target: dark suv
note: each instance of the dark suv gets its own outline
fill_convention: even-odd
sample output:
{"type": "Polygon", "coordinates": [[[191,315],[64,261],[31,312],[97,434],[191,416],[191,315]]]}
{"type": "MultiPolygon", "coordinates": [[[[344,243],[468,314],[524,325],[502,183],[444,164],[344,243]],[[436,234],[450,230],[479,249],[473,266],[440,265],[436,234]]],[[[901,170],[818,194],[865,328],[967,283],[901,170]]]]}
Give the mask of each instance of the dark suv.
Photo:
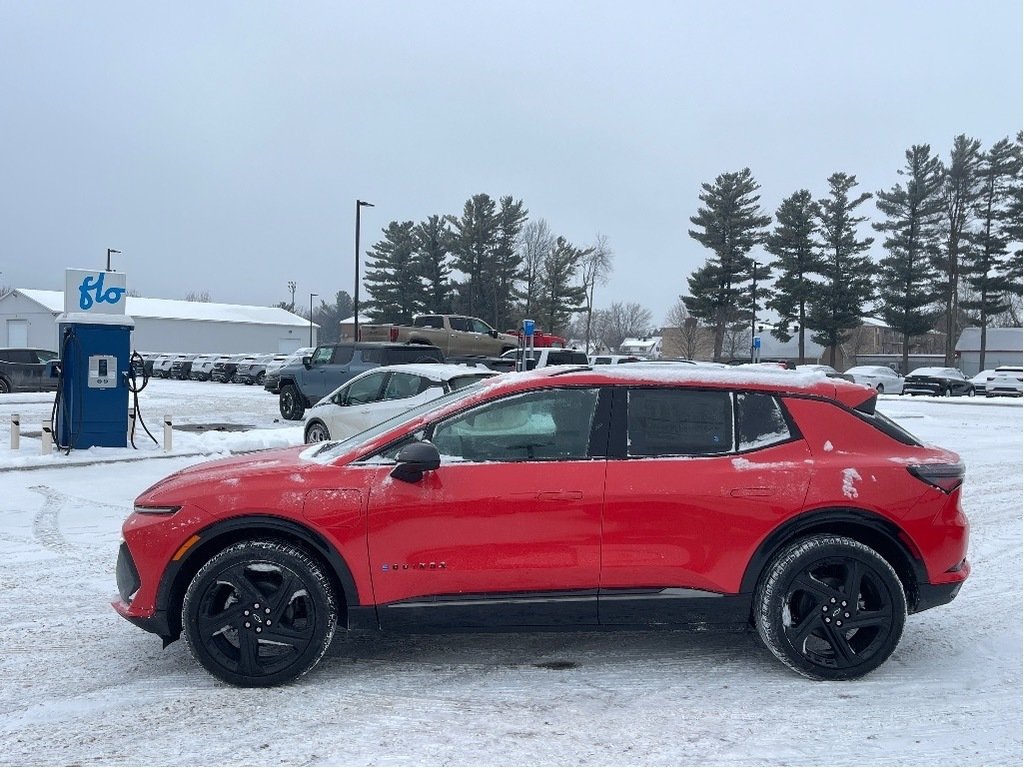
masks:
{"type": "Polygon", "coordinates": [[[303,358],[301,362],[282,368],[276,377],[267,379],[265,387],[279,395],[279,406],[282,417],[289,420],[300,420],[306,409],[359,373],[381,365],[421,362],[444,362],[444,354],[434,345],[375,342],[351,342],[318,346],[311,356],[303,358]]]}
{"type": "Polygon", "coordinates": [[[56,351],[34,348],[0,348],[0,394],[21,391],[56,391],[58,379],[56,375],[55,367],[59,362],[59,355],[56,351]]]}

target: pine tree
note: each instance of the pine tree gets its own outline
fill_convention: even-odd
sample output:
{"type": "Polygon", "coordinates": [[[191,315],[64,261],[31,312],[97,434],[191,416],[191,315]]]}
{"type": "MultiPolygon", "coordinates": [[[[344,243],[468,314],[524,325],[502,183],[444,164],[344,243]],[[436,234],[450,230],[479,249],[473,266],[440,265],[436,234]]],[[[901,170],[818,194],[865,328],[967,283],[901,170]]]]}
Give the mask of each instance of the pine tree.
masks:
{"type": "Polygon", "coordinates": [[[935,306],[941,296],[935,291],[936,272],[934,261],[938,243],[943,204],[941,193],[943,181],[943,167],[937,156],[932,156],[930,145],[913,145],[905,154],[906,167],[897,173],[906,178],[905,184],[896,184],[888,191],[877,191],[876,204],[886,220],[872,225],[876,231],[887,233],[883,244],[888,254],[880,260],[879,298],[880,314],[887,324],[902,335],[902,371],[909,370],[910,339],[932,329],[938,316],[935,306]]]}
{"type": "Polygon", "coordinates": [[[1007,300],[1013,297],[1018,303],[1024,286],[1024,252],[1021,247],[1024,237],[1024,180],[1021,175],[1024,170],[1024,160],[1022,150],[1024,142],[1024,132],[1018,132],[1013,148],[1013,154],[1015,165],[1015,177],[1008,191],[1009,203],[1006,216],[1002,223],[1004,230],[1003,236],[1008,242],[1016,243],[1018,247],[1012,252],[1005,263],[1003,271],[1007,278],[1009,285],[1007,300]]]}
{"type": "Polygon", "coordinates": [[[956,136],[950,155],[950,164],[946,168],[943,188],[944,208],[944,242],[942,250],[935,261],[941,274],[939,286],[943,296],[945,343],[945,366],[954,366],[954,350],[962,325],[959,305],[962,252],[980,191],[980,171],[982,156],[980,141],[961,135],[956,136]]]}
{"type": "Polygon", "coordinates": [[[540,327],[557,334],[561,333],[566,329],[573,313],[580,311],[586,300],[585,292],[582,286],[574,284],[574,277],[582,259],[589,255],[590,249],[582,250],[574,246],[562,237],[558,237],[553,247],[544,259],[540,267],[537,316],[540,327]]]}
{"type": "Polygon", "coordinates": [[[434,215],[416,226],[413,233],[416,265],[424,284],[424,311],[435,313],[450,313],[452,309],[452,299],[451,270],[449,264],[449,252],[452,235],[447,218],[434,215]]]}
{"type": "Polygon", "coordinates": [[[974,296],[961,302],[962,310],[977,312],[980,329],[980,368],[985,369],[987,329],[991,317],[1005,311],[1009,305],[1005,298],[1013,286],[1007,267],[1011,259],[1008,220],[1013,215],[1019,169],[1015,147],[1007,137],[996,143],[983,157],[980,169],[980,194],[975,205],[974,216],[978,223],[978,230],[970,235],[962,271],[965,282],[973,289],[974,296]]]}
{"type": "Polygon", "coordinates": [[[528,213],[522,201],[514,201],[510,195],[500,198],[500,206],[497,216],[494,244],[489,260],[485,265],[482,276],[487,292],[486,308],[484,318],[494,327],[502,330],[517,326],[515,315],[516,284],[521,278],[521,266],[519,250],[520,235],[528,213]]]}
{"type": "Polygon", "coordinates": [[[752,276],[753,261],[746,254],[765,237],[763,231],[771,222],[771,218],[762,214],[758,204],[760,197],[755,193],[760,187],[747,167],[740,172],[720,174],[713,184],[703,183],[699,198],[704,204],[690,220],[698,229],[688,230],[688,234],[714,253],[688,280],[691,295],[682,298],[691,314],[712,326],[714,331],[714,361],[720,361],[727,327],[738,320],[749,303],[749,295],[743,288],[743,283],[752,276]]]}
{"type": "Polygon", "coordinates": [[[340,341],[340,322],[353,316],[353,302],[351,296],[345,291],[338,291],[335,296],[334,303],[330,304],[322,300],[320,306],[316,312],[316,318],[321,327],[318,333],[318,341],[323,344],[340,341]]]}
{"type": "Polygon", "coordinates": [[[449,217],[453,232],[451,241],[452,267],[465,275],[465,279],[456,285],[455,307],[460,311],[473,316],[483,316],[486,307],[485,278],[486,270],[496,245],[497,216],[494,201],[486,194],[478,194],[467,200],[461,217],[449,217]]]}
{"type": "Polygon", "coordinates": [[[413,316],[423,310],[424,291],[414,255],[414,223],[410,221],[400,223],[393,220],[384,230],[384,239],[376,243],[368,254],[368,259],[364,282],[371,299],[367,305],[367,313],[376,322],[411,323],[413,316]]]}
{"type": "Polygon", "coordinates": [[[783,201],[775,213],[776,226],[765,242],[766,250],[778,258],[773,266],[780,274],[775,283],[773,296],[767,305],[780,316],[780,322],[772,335],[784,342],[791,338],[790,327],[795,326],[798,343],[798,353],[801,364],[805,361],[806,316],[808,304],[816,288],[809,276],[822,270],[822,258],[816,244],[817,220],[817,204],[808,190],[799,190],[783,201]]]}
{"type": "Polygon", "coordinates": [[[867,219],[853,215],[854,210],[873,195],[866,192],[850,200],[850,190],[857,185],[856,176],[843,173],[835,173],[829,177],[830,195],[818,201],[818,215],[823,262],[818,273],[823,280],[810,304],[807,320],[808,327],[813,330],[812,340],[830,349],[829,364],[836,365],[836,349],[850,332],[860,324],[865,305],[872,295],[871,278],[873,266],[869,258],[863,254],[873,242],[873,238],[857,239],[857,227],[867,219]]]}

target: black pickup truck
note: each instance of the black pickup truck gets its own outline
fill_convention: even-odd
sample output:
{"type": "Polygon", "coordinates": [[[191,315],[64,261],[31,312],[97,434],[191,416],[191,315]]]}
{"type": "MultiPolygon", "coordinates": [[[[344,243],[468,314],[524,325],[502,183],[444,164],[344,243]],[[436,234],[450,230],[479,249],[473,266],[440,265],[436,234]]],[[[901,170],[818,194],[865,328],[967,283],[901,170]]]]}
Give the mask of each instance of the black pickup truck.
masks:
{"type": "Polygon", "coordinates": [[[351,342],[318,346],[311,355],[266,377],[263,388],[279,395],[279,406],[282,417],[288,420],[300,420],[306,408],[311,406],[356,375],[377,366],[407,363],[444,362],[444,355],[438,347],[430,345],[377,342],[351,342]]]}
{"type": "Polygon", "coordinates": [[[0,394],[23,391],[56,391],[58,380],[55,367],[59,364],[59,355],[56,351],[34,348],[0,348],[0,394]]]}

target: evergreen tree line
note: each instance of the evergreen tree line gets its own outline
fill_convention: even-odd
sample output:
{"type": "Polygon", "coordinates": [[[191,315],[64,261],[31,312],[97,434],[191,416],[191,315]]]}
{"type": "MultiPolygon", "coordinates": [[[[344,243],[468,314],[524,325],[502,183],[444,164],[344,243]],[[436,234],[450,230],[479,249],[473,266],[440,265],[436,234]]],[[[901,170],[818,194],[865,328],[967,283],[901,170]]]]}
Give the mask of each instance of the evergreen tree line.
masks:
{"type": "Polygon", "coordinates": [[[726,332],[744,324],[752,328],[762,307],[773,310],[781,320],[771,334],[783,342],[797,336],[799,357],[804,360],[806,336],[829,349],[835,363],[835,350],[866,315],[876,313],[902,336],[904,371],[913,339],[934,329],[944,332],[946,365],[953,365],[955,342],[966,325],[979,325],[982,330],[982,369],[984,365],[985,330],[992,318],[1006,311],[1022,289],[1022,134],[1013,141],[1006,137],[984,151],[980,142],[961,134],[955,138],[946,163],[925,143],[908,148],[899,181],[888,190],[858,193],[856,176],[838,171],[829,177],[827,195],[817,199],[805,188],[783,199],[773,218],[760,209],[759,185],[749,169],[719,175],[713,183],[702,183],[699,207],[688,234],[712,252],[704,264],[688,277],[689,295],[680,296],[690,315],[714,329],[714,360],[721,360],[726,332]],[[876,263],[866,254],[875,239],[859,232],[868,217],[861,206],[873,198],[881,218],[869,226],[881,235],[885,255],[876,263]],[[758,244],[775,258],[768,264],[759,264],[749,253],[758,244]]]}
{"type": "Polygon", "coordinates": [[[534,318],[539,329],[565,334],[576,312],[586,318],[585,333],[590,333],[595,287],[607,279],[612,257],[606,238],[599,235],[590,247],[580,247],[552,233],[544,219],[529,221],[524,202],[507,195],[496,201],[486,194],[477,194],[465,202],[461,216],[436,214],[419,223],[392,221],[383,230],[383,236],[368,252],[364,283],[370,296],[365,310],[374,322],[408,323],[420,313],[461,313],[479,317],[499,330],[515,329],[522,318],[534,318]]]}

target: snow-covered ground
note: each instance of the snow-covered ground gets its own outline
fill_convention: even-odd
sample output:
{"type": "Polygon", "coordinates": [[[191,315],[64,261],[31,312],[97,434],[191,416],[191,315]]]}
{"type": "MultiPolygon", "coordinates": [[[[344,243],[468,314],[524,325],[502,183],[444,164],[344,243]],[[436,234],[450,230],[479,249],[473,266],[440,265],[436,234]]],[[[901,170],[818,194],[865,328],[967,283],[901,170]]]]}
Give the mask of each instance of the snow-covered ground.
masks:
{"type": "Polygon", "coordinates": [[[968,467],[963,503],[972,523],[972,575],[954,603],[909,618],[902,642],[889,662],[856,683],[813,683],[791,673],[764,649],[755,634],[709,635],[667,633],[337,637],[328,655],[307,678],[274,690],[244,690],[221,684],[195,664],[180,641],[163,651],[159,640],[120,619],[108,605],[115,593],[114,569],[120,526],[136,495],[158,478],[217,452],[301,443],[301,428],[277,421],[276,398],[254,387],[155,380],[141,396],[142,416],[161,442],[164,413],[176,424],[248,424],[247,431],[174,432],[174,450],[169,456],[140,432],[139,449],[100,449],[40,457],[39,425],[50,416],[52,395],[0,396],[0,764],[290,764],[621,764],[781,764],[1020,765],[1022,761],[1022,408],[1016,400],[882,398],[879,408],[920,437],[960,452],[968,467]],[[18,452],[10,451],[10,415],[20,413],[24,435],[18,452]]]}

